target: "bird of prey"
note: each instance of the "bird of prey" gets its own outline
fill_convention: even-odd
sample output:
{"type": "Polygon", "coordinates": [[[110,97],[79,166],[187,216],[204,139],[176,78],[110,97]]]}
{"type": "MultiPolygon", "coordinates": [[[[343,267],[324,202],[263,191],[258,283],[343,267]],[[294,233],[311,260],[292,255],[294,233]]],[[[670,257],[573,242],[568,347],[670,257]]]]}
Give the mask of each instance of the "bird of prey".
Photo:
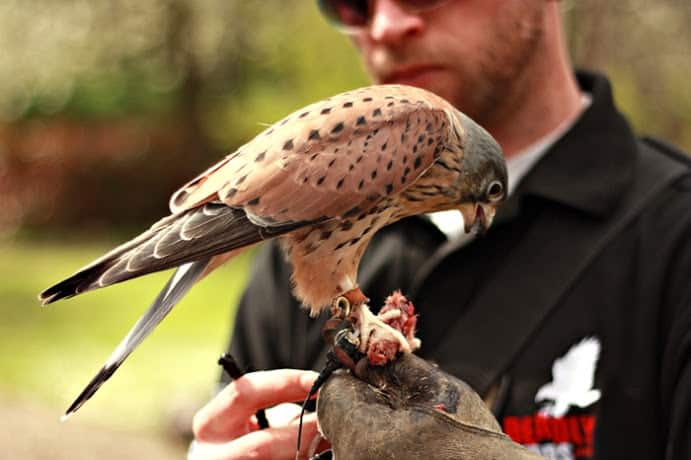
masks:
{"type": "Polygon", "coordinates": [[[372,236],[383,227],[405,217],[435,211],[458,209],[464,215],[466,231],[486,229],[507,192],[507,172],[500,147],[483,128],[438,96],[419,88],[396,85],[362,87],[315,103],[286,116],[175,192],[170,201],[171,214],[155,223],[152,227],[40,294],[41,301],[46,304],[152,272],[178,267],[167,284],[65,414],[69,416],[94,394],[197,280],[247,247],[277,237],[293,269],[294,293],[314,316],[330,305],[333,311],[345,310],[361,337],[361,349],[366,352],[371,342],[395,343],[397,350],[408,351],[419,346],[419,341],[409,339],[374,316],[367,308],[365,295],[358,289],[357,272],[360,259],[372,236]]]}

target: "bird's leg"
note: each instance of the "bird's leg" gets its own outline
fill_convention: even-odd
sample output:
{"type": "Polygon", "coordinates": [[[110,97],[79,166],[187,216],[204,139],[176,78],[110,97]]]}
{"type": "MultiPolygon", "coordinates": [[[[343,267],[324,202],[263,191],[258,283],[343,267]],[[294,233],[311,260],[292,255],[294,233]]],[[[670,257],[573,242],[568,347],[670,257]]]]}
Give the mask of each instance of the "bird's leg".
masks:
{"type": "Polygon", "coordinates": [[[300,452],[302,433],[302,420],[307,403],[335,370],[345,367],[357,374],[361,365],[368,362],[374,365],[383,365],[393,360],[399,352],[411,352],[420,347],[420,340],[414,337],[417,316],[414,313],[414,306],[398,290],[388,297],[378,316],[374,315],[366,304],[369,300],[360,290],[356,288],[335,299],[331,306],[332,317],[325,323],[322,333],[325,341],[330,347],[326,357],[326,364],[319,374],[303,403],[300,416],[297,442],[296,459],[300,452]]]}
{"type": "Polygon", "coordinates": [[[374,365],[383,365],[393,360],[399,352],[411,352],[420,347],[421,341],[414,336],[417,317],[414,312],[414,306],[398,291],[387,298],[384,306],[378,315],[373,314],[366,303],[353,304],[348,318],[359,335],[360,344],[359,351],[367,355],[368,361],[374,365]]]}
{"type": "Polygon", "coordinates": [[[354,306],[352,314],[354,325],[360,336],[360,345],[359,350],[367,355],[369,362],[374,365],[383,365],[393,360],[399,352],[411,352],[412,348],[401,332],[391,327],[383,320],[374,315],[366,304],[359,304],[354,306]]]}

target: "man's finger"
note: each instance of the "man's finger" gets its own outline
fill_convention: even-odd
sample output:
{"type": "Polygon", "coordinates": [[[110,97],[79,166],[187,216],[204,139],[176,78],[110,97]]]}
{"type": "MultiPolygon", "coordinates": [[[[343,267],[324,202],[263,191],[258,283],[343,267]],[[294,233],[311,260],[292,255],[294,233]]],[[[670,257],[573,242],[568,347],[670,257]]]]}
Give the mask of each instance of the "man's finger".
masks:
{"type": "MultiPolygon", "coordinates": [[[[272,459],[294,459],[297,437],[298,424],[294,423],[289,425],[251,432],[235,440],[225,443],[211,443],[197,442],[192,450],[188,455],[188,460],[207,460],[212,459],[239,460],[263,458],[272,459]]],[[[308,450],[314,437],[318,435],[316,414],[311,413],[305,416],[303,424],[303,437],[307,442],[302,444],[300,458],[306,458],[308,450]]]]}
{"type": "Polygon", "coordinates": [[[298,404],[290,403],[282,403],[266,409],[266,416],[271,427],[272,426],[282,426],[287,425],[298,419],[301,412],[301,408],[298,404]]]}
{"type": "Polygon", "coordinates": [[[241,378],[232,382],[204,407],[195,414],[193,422],[193,428],[196,440],[215,442],[227,441],[243,435],[256,428],[251,418],[258,409],[276,405],[280,403],[298,401],[304,399],[317,376],[316,372],[288,369],[277,370],[248,373],[241,378]]]}

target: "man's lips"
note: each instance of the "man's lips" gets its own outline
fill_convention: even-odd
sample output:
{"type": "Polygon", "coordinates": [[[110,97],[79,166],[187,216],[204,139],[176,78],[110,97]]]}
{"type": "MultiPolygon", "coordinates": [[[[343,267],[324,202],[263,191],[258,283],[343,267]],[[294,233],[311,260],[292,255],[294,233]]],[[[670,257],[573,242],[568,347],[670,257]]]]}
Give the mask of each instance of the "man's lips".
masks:
{"type": "Polygon", "coordinates": [[[430,65],[416,65],[399,68],[385,75],[381,82],[385,84],[407,84],[411,85],[420,84],[425,82],[434,76],[434,74],[442,70],[442,67],[430,65]]]}

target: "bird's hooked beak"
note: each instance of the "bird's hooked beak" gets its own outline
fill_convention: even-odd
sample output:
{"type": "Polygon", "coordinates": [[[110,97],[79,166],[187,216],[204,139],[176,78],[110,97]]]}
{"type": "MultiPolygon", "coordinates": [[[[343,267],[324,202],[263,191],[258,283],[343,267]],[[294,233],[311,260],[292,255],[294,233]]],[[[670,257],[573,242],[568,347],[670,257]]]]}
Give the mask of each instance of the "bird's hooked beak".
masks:
{"type": "Polygon", "coordinates": [[[480,234],[485,234],[491,224],[496,213],[496,207],[494,204],[482,203],[472,203],[470,204],[463,205],[459,208],[464,220],[464,229],[466,233],[469,233],[475,231],[480,234]]]}

